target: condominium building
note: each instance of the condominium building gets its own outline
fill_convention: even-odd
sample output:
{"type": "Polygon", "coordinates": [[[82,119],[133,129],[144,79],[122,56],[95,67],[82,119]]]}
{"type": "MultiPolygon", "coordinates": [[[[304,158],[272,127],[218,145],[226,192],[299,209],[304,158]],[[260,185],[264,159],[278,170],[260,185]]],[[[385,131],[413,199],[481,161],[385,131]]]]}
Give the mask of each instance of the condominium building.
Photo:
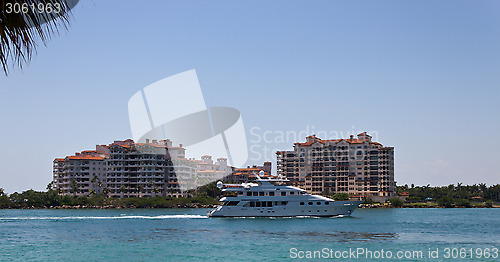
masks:
{"type": "Polygon", "coordinates": [[[172,146],[172,142],[168,139],[159,141],[146,139],[146,143],[135,143],[132,139],[121,141],[115,141],[108,146],[98,145],[94,151],[85,151],[62,159],[58,158],[54,159],[53,174],[53,188],[59,190],[61,194],[88,195],[94,192],[99,193],[103,192],[112,197],[119,197],[186,196],[187,191],[220,179],[232,173],[234,168],[227,165],[227,158],[220,158],[214,163],[211,156],[205,155],[201,160],[189,159],[185,158],[185,149],[180,144],[178,147],[172,146]]]}
{"type": "Polygon", "coordinates": [[[306,138],[306,143],[295,143],[293,151],[277,151],[277,173],[289,178],[291,184],[314,194],[329,193],[347,193],[353,196],[362,196],[376,200],[382,201],[395,196],[394,165],[394,147],[385,147],[380,143],[372,141],[372,137],[365,132],[358,134],[356,139],[353,135],[346,139],[323,140],[313,135],[306,138]]]}
{"type": "Polygon", "coordinates": [[[107,156],[105,150],[100,150],[98,145],[98,149],[93,151],[84,151],[73,156],[68,156],[64,158],[56,158],[53,162],[53,181],[52,185],[53,189],[58,189],[63,195],[73,195],[77,196],[82,195],[88,195],[94,193],[102,193],[107,184],[106,175],[107,171],[106,160],[107,156]]]}
{"type": "Polygon", "coordinates": [[[271,175],[272,162],[264,162],[263,166],[261,166],[253,165],[252,167],[248,166],[247,168],[241,168],[235,169],[235,170],[232,174],[225,177],[224,181],[232,183],[246,183],[256,179],[255,173],[257,175],[260,171],[264,171],[264,176],[267,177],[271,175]]]}
{"type": "Polygon", "coordinates": [[[107,178],[109,194],[112,197],[140,197],[147,196],[164,195],[165,187],[165,182],[167,175],[167,149],[164,145],[145,143],[146,144],[135,143],[131,140],[116,141],[109,146],[109,158],[107,162],[107,170],[108,168],[107,178]]]}

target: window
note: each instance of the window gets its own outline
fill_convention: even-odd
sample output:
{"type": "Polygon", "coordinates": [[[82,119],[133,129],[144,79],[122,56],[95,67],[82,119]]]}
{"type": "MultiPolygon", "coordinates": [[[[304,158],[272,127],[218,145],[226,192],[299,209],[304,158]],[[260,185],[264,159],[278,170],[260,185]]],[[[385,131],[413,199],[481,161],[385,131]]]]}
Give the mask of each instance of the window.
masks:
{"type": "Polygon", "coordinates": [[[240,202],[238,201],[229,201],[228,203],[227,201],[225,205],[228,206],[238,206],[236,205],[240,202]]]}
{"type": "Polygon", "coordinates": [[[312,202],[308,202],[308,205],[313,205],[313,203],[312,202]]]}
{"type": "Polygon", "coordinates": [[[253,192],[253,196],[258,196],[258,192],[253,192]]]}
{"type": "Polygon", "coordinates": [[[259,196],[264,196],[264,192],[259,192],[259,196]]]}
{"type": "Polygon", "coordinates": [[[300,205],[304,205],[304,202],[300,202],[300,205]]]}
{"type": "Polygon", "coordinates": [[[252,196],[252,192],[247,192],[247,196],[252,196]]]}
{"type": "Polygon", "coordinates": [[[321,202],[317,202],[317,205],[321,205],[321,202]]]}
{"type": "Polygon", "coordinates": [[[281,196],[286,196],[286,192],[281,192],[281,196]]]}
{"type": "Polygon", "coordinates": [[[293,195],[294,195],[294,192],[291,192],[288,194],[293,195]]]}
{"type": "Polygon", "coordinates": [[[274,196],[274,192],[269,192],[269,196],[274,196]]]}
{"type": "Polygon", "coordinates": [[[325,205],[329,205],[329,202],[325,202],[325,205]]]}

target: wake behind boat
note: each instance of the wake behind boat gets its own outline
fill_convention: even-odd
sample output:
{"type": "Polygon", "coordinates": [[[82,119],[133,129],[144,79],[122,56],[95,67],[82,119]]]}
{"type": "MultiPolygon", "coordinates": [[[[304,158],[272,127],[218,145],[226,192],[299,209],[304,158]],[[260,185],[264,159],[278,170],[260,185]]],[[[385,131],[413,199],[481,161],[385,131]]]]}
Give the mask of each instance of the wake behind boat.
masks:
{"type": "Polygon", "coordinates": [[[283,217],[304,216],[327,217],[343,215],[348,217],[363,201],[338,201],[325,197],[317,195],[311,195],[304,190],[296,187],[283,185],[287,180],[281,177],[264,179],[262,170],[259,177],[256,173],[256,179],[253,183],[231,184],[224,184],[219,181],[217,185],[222,191],[225,196],[220,199],[221,205],[214,210],[209,211],[207,215],[210,217],[283,217]]]}

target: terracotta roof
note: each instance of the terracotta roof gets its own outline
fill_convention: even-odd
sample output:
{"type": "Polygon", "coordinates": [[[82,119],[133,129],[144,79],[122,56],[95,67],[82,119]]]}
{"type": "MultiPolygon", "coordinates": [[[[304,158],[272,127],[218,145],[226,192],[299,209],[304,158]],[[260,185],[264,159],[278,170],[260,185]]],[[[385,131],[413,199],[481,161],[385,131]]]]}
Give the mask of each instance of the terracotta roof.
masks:
{"type": "Polygon", "coordinates": [[[119,146],[125,148],[130,148],[130,146],[128,145],[112,144],[111,143],[110,147],[117,146],[119,146]]]}
{"type": "Polygon", "coordinates": [[[61,162],[65,160],[64,158],[56,158],[55,161],[57,161],[61,162]]]}
{"type": "Polygon", "coordinates": [[[82,153],[97,153],[97,151],[95,150],[86,150],[84,151],[80,152],[82,153]]]}
{"type": "Polygon", "coordinates": [[[238,168],[237,171],[241,171],[239,172],[244,171],[263,171],[263,169],[259,168],[238,168]]]}
{"type": "MultiPolygon", "coordinates": [[[[338,143],[342,141],[345,141],[350,144],[361,144],[365,142],[364,140],[356,139],[337,139],[325,140],[317,139],[319,140],[310,141],[302,143],[296,142],[298,143],[294,143],[294,145],[305,146],[309,146],[317,142],[324,144],[326,144],[326,142],[329,142],[338,143]]],[[[376,142],[369,142],[372,144],[381,145],[380,143],[376,142]]]]}
{"type": "Polygon", "coordinates": [[[160,148],[166,148],[165,146],[151,143],[135,143],[132,145],[143,146],[147,145],[150,146],[160,148]]]}
{"type": "Polygon", "coordinates": [[[84,156],[68,156],[65,158],[72,160],[102,160],[105,158],[97,156],[86,155],[84,156]]]}

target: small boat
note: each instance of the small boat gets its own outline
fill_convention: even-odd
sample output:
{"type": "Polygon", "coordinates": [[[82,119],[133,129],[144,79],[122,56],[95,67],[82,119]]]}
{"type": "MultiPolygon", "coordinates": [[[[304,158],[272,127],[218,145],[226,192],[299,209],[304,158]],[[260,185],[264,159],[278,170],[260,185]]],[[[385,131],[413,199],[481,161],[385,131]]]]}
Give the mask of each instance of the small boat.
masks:
{"type": "Polygon", "coordinates": [[[352,213],[363,201],[338,201],[325,197],[317,195],[311,195],[304,190],[296,187],[284,185],[289,180],[279,177],[263,178],[265,172],[261,171],[259,175],[255,174],[256,180],[250,183],[234,184],[223,184],[220,180],[216,186],[220,188],[225,196],[220,199],[221,205],[206,214],[210,217],[285,217],[308,216],[321,217],[344,216],[350,216],[352,213]]]}

